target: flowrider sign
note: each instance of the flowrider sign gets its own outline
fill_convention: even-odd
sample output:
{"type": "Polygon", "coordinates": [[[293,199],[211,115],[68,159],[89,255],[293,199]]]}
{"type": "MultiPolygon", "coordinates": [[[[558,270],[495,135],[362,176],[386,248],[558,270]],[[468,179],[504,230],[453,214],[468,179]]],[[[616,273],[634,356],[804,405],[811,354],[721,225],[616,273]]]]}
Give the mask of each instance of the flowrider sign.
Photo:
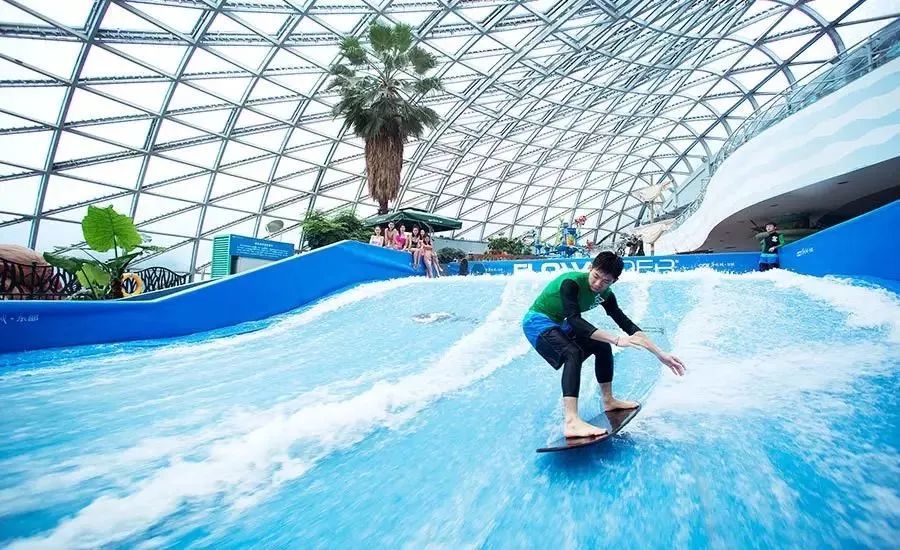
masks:
{"type": "MultiPolygon", "coordinates": [[[[705,267],[719,271],[740,273],[753,271],[757,269],[759,254],[752,252],[746,253],[707,254],[643,257],[629,257],[623,258],[625,270],[643,273],[647,272],[664,273],[705,267]]],[[[469,262],[469,274],[510,274],[534,272],[557,272],[579,270],[587,270],[590,266],[591,258],[579,258],[573,259],[556,258],[543,260],[512,260],[469,262]]],[[[455,262],[448,266],[450,273],[458,274],[459,264],[455,262]]]]}

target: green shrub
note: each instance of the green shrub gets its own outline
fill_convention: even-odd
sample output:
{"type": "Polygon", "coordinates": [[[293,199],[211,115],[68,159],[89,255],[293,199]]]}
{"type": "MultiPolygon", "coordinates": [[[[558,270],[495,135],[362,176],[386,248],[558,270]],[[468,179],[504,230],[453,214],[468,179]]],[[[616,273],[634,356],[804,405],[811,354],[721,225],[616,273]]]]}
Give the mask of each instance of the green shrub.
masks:
{"type": "Polygon", "coordinates": [[[530,247],[520,240],[506,237],[494,237],[488,239],[488,250],[495,252],[504,252],[513,255],[525,255],[529,253],[530,247]]]}
{"type": "Polygon", "coordinates": [[[314,249],[344,240],[356,240],[368,243],[371,229],[363,227],[363,221],[351,211],[343,210],[329,216],[318,210],[308,215],[302,224],[305,239],[310,249],[314,249]]]}

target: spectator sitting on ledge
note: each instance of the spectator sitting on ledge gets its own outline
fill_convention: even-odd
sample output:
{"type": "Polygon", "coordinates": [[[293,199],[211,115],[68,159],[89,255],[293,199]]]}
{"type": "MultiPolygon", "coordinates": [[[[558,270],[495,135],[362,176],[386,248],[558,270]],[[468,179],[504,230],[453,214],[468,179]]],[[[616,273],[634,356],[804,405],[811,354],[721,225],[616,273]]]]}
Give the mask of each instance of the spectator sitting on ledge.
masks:
{"type": "Polygon", "coordinates": [[[420,241],[420,256],[425,266],[427,277],[433,277],[433,268],[435,261],[435,257],[433,245],[430,235],[425,231],[423,231],[423,235],[420,241]]]}
{"type": "Polygon", "coordinates": [[[408,238],[406,231],[405,225],[401,224],[397,233],[394,239],[394,248],[401,251],[406,250],[407,246],[408,238]]]}
{"type": "Polygon", "coordinates": [[[418,269],[419,257],[419,243],[421,238],[419,225],[414,225],[412,228],[412,232],[407,241],[406,246],[406,250],[411,253],[414,269],[418,269]]]}
{"type": "Polygon", "coordinates": [[[381,247],[385,246],[384,245],[384,238],[382,235],[382,230],[380,226],[375,226],[373,231],[373,235],[370,237],[369,244],[381,247]]]}
{"type": "Polygon", "coordinates": [[[384,233],[384,246],[391,248],[396,248],[395,241],[398,232],[393,221],[387,223],[387,228],[384,233]]]}

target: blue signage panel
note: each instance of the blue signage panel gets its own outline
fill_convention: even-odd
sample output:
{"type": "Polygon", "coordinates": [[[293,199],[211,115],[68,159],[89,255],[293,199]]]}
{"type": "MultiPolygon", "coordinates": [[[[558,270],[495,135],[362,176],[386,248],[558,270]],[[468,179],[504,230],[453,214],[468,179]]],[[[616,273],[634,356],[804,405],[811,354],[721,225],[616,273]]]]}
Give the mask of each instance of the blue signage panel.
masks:
{"type": "MultiPolygon", "coordinates": [[[[739,273],[744,273],[757,270],[759,257],[759,252],[741,252],[740,253],[700,254],[660,256],[628,257],[623,258],[625,270],[642,273],[647,272],[665,273],[706,267],[717,271],[739,273]]],[[[552,259],[529,260],[469,261],[469,274],[512,274],[524,272],[547,272],[581,270],[587,270],[593,258],[550,258],[552,259]]],[[[448,265],[448,272],[458,275],[459,267],[458,261],[448,265]]]]}
{"type": "Polygon", "coordinates": [[[229,254],[232,256],[270,260],[277,260],[292,256],[294,252],[293,244],[289,243],[247,237],[235,235],[230,236],[229,254]]]}

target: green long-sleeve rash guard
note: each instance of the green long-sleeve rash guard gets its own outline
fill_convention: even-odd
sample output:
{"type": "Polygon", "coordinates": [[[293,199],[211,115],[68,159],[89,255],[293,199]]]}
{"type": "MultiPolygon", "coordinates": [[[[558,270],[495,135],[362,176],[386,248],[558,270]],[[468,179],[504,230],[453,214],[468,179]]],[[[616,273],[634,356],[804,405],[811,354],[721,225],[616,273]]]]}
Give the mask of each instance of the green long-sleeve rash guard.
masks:
{"type": "Polygon", "coordinates": [[[531,310],[544,314],[559,324],[566,320],[578,336],[588,338],[597,328],[583,318],[580,314],[601,305],[609,317],[624,331],[630,335],[642,330],[629,319],[619,307],[614,293],[609,288],[598,294],[591,290],[588,281],[588,272],[569,272],[561,275],[549,284],[533,303],[531,310]]]}

